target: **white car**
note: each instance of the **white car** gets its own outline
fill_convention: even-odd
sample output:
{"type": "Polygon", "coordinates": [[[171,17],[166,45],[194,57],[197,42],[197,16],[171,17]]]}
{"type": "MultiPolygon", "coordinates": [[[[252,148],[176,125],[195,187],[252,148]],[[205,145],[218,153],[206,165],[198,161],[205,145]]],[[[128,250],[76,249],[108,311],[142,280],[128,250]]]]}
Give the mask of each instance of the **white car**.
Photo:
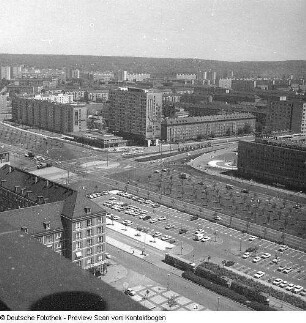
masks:
{"type": "Polygon", "coordinates": [[[255,263],[259,262],[261,259],[262,258],[258,256],[254,258],[253,261],[255,263]]]}
{"type": "Polygon", "coordinates": [[[137,295],[136,294],[136,293],[133,289],[129,288],[128,287],[125,291],[125,294],[131,296],[137,295]]]}
{"type": "Polygon", "coordinates": [[[296,285],[294,289],[293,288],[293,293],[300,293],[303,289],[303,287],[299,285],[296,285]]]}
{"type": "Polygon", "coordinates": [[[265,253],[262,255],[260,256],[265,259],[271,257],[271,254],[267,253],[265,253]]]}
{"type": "Polygon", "coordinates": [[[255,236],[250,236],[249,239],[249,241],[253,241],[254,240],[258,238],[255,236]]]}
{"type": "Polygon", "coordinates": [[[211,238],[207,236],[204,237],[200,240],[203,242],[209,241],[211,238]]]}
{"type": "Polygon", "coordinates": [[[242,257],[244,259],[249,258],[250,257],[250,253],[249,252],[245,252],[242,257]]]}
{"type": "Polygon", "coordinates": [[[162,235],[163,234],[159,232],[155,232],[152,236],[154,237],[158,237],[162,235]]]}
{"type": "Polygon", "coordinates": [[[280,283],[279,287],[283,288],[287,286],[288,284],[288,282],[286,281],[284,281],[280,283]]]}
{"type": "Polygon", "coordinates": [[[163,221],[167,219],[165,216],[162,216],[158,218],[158,221],[163,221]]]}
{"type": "Polygon", "coordinates": [[[165,241],[170,239],[171,237],[172,236],[164,235],[166,236],[162,236],[161,239],[161,240],[165,241]]]}
{"type": "Polygon", "coordinates": [[[282,252],[288,249],[288,246],[284,245],[280,245],[279,249],[277,250],[281,252],[282,252]]]}
{"type": "Polygon", "coordinates": [[[282,279],[278,278],[276,278],[273,282],[273,284],[277,286],[281,284],[283,281],[282,279]]]}
{"type": "Polygon", "coordinates": [[[255,278],[259,279],[265,275],[265,273],[261,271],[258,271],[255,275],[254,273],[254,278],[255,278]]]}
{"type": "Polygon", "coordinates": [[[292,291],[294,289],[295,285],[291,283],[289,284],[288,285],[286,288],[287,291],[292,291]]]}
{"type": "Polygon", "coordinates": [[[280,262],[280,258],[275,258],[271,261],[276,264],[280,262]]]}
{"type": "Polygon", "coordinates": [[[119,216],[115,215],[111,216],[111,219],[114,220],[118,220],[121,218],[119,216]]]}
{"type": "Polygon", "coordinates": [[[129,220],[124,220],[122,223],[127,226],[129,226],[133,224],[133,222],[129,220]]]}
{"type": "Polygon", "coordinates": [[[154,223],[158,221],[159,220],[155,218],[151,218],[153,219],[150,219],[149,223],[150,221],[150,223],[154,223]]]}
{"type": "Polygon", "coordinates": [[[199,230],[195,231],[195,234],[201,234],[205,233],[204,229],[197,229],[199,230]]]}

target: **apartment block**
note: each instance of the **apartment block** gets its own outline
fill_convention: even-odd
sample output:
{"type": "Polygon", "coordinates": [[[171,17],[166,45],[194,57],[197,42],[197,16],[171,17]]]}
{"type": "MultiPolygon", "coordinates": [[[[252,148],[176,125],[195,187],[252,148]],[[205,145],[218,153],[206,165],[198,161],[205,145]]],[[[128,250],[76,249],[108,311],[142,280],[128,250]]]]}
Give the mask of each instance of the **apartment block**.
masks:
{"type": "Polygon", "coordinates": [[[82,193],[67,187],[9,165],[5,165],[0,170],[0,218],[15,228],[34,238],[47,247],[59,254],[69,259],[74,263],[84,269],[95,268],[100,271],[105,259],[105,228],[106,222],[105,211],[87,198],[82,193]]]}
{"type": "Polygon", "coordinates": [[[61,133],[67,133],[83,131],[87,130],[87,107],[80,105],[62,104],[45,101],[15,97],[12,101],[12,115],[13,121],[19,123],[61,133]]]}
{"type": "Polygon", "coordinates": [[[127,139],[132,139],[147,143],[148,145],[157,144],[161,134],[161,124],[162,102],[162,93],[153,91],[133,88],[122,88],[118,90],[110,91],[109,96],[110,109],[109,110],[109,129],[113,132],[118,132],[127,139]]]}
{"type": "Polygon", "coordinates": [[[240,176],[259,179],[274,184],[279,184],[298,189],[305,189],[306,169],[306,140],[305,135],[302,140],[293,140],[285,136],[282,138],[256,138],[254,142],[239,141],[238,148],[238,172],[240,176]]]}
{"type": "Polygon", "coordinates": [[[233,134],[237,134],[247,127],[250,132],[255,131],[255,118],[252,114],[246,113],[231,113],[233,114],[216,115],[199,117],[173,118],[168,118],[163,121],[161,125],[161,139],[170,142],[181,141],[193,139],[197,139],[198,136],[216,136],[216,137],[233,134]]]}
{"type": "Polygon", "coordinates": [[[289,100],[285,97],[280,97],[279,100],[270,100],[268,104],[268,110],[266,126],[267,130],[274,131],[290,131],[295,133],[306,132],[306,103],[302,101],[298,100],[289,100]]]}

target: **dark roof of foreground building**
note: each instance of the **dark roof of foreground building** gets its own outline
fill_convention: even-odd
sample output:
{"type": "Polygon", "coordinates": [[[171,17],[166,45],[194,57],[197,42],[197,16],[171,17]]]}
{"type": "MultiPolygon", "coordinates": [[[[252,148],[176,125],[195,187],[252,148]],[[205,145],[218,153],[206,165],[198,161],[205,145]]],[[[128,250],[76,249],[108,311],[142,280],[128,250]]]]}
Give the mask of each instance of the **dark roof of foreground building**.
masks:
{"type": "Polygon", "coordinates": [[[63,228],[61,220],[61,214],[63,207],[64,202],[62,201],[57,202],[29,207],[20,209],[10,210],[1,212],[0,217],[2,219],[14,227],[18,229],[27,228],[29,234],[36,234],[46,232],[46,230],[44,227],[44,222],[50,223],[50,230],[62,230],[63,228]]]}
{"type": "Polygon", "coordinates": [[[143,311],[147,309],[121,292],[87,272],[73,264],[67,259],[63,257],[42,245],[28,235],[14,228],[0,219],[0,252],[1,256],[0,277],[0,308],[6,310],[21,311],[38,310],[43,311],[54,310],[58,311],[62,310],[95,311],[143,311]]]}
{"type": "MultiPolygon", "coordinates": [[[[85,192],[74,190],[68,187],[51,181],[44,178],[9,165],[4,165],[0,170],[0,174],[1,188],[28,199],[38,205],[41,205],[41,209],[37,208],[31,208],[31,210],[26,210],[28,208],[22,208],[27,212],[31,213],[31,211],[40,211],[41,216],[38,221],[45,217],[52,217],[52,208],[54,204],[54,211],[59,215],[63,215],[69,218],[73,219],[88,215],[84,209],[89,207],[91,211],[90,214],[97,214],[104,210],[95,203],[90,200],[85,196],[85,192]],[[59,204],[60,200],[63,204],[59,204]],[[60,205],[62,206],[60,210],[60,205]]],[[[16,204],[11,208],[16,210],[10,210],[10,213],[14,213],[16,215],[23,213],[18,211],[19,206],[17,201],[16,204]]]]}

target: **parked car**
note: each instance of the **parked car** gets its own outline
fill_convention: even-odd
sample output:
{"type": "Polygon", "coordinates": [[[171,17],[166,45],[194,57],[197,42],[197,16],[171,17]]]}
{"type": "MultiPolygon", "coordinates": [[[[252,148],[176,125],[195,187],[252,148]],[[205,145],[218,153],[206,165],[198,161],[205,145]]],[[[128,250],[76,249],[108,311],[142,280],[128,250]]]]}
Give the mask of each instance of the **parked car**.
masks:
{"type": "Polygon", "coordinates": [[[293,270],[292,267],[289,267],[283,270],[284,275],[285,274],[288,274],[289,273],[293,270]]]}
{"type": "Polygon", "coordinates": [[[205,236],[200,240],[203,242],[209,241],[211,238],[207,236],[205,236]]]}
{"type": "Polygon", "coordinates": [[[189,231],[185,228],[181,228],[179,231],[179,234],[183,234],[188,232],[189,231]]]}
{"type": "Polygon", "coordinates": [[[252,260],[255,264],[256,263],[259,262],[261,259],[262,258],[258,256],[256,257],[252,260]]]}
{"type": "Polygon", "coordinates": [[[136,295],[136,293],[133,289],[129,288],[127,288],[124,293],[127,295],[132,296],[136,295]]]}
{"type": "Polygon", "coordinates": [[[176,243],[176,240],[174,238],[170,238],[172,239],[168,240],[169,243],[174,244],[176,243]]]}
{"type": "Polygon", "coordinates": [[[297,293],[296,294],[300,293],[303,289],[303,287],[299,285],[296,285],[294,289],[293,288],[293,293],[297,293]]]}
{"type": "Polygon", "coordinates": [[[194,221],[198,219],[200,217],[196,216],[192,216],[190,219],[190,221],[194,221]]]}
{"type": "Polygon", "coordinates": [[[172,224],[167,224],[165,227],[166,230],[169,230],[174,228],[175,226],[172,224]]]}
{"type": "Polygon", "coordinates": [[[156,237],[160,237],[162,234],[163,233],[157,232],[156,232],[151,236],[156,237]]]}
{"type": "Polygon", "coordinates": [[[255,236],[250,236],[249,239],[249,241],[253,241],[254,240],[258,238],[255,236]]]}
{"type": "Polygon", "coordinates": [[[292,291],[294,289],[295,285],[291,283],[289,284],[288,285],[286,288],[287,291],[292,291]]]}
{"type": "Polygon", "coordinates": [[[287,286],[288,284],[288,282],[286,281],[282,281],[279,285],[279,287],[283,288],[287,286]]]}
{"type": "Polygon", "coordinates": [[[265,275],[265,273],[261,271],[258,271],[255,275],[254,273],[254,278],[255,278],[259,279],[265,275]]]}
{"type": "Polygon", "coordinates": [[[282,279],[278,278],[277,278],[273,281],[273,285],[277,285],[276,286],[280,285],[283,281],[282,279]]]}
{"type": "Polygon", "coordinates": [[[154,223],[158,221],[158,219],[156,218],[151,218],[149,222],[152,223],[154,223]]]}
{"type": "Polygon", "coordinates": [[[262,255],[260,256],[265,259],[271,257],[271,254],[269,253],[265,253],[262,255]]]}
{"type": "Polygon", "coordinates": [[[250,252],[245,252],[242,257],[244,259],[251,257],[250,256],[250,252]]]}
{"type": "Polygon", "coordinates": [[[147,220],[151,219],[151,216],[149,215],[145,215],[143,218],[143,220],[147,220]]]}
{"type": "Polygon", "coordinates": [[[124,220],[122,223],[127,226],[129,226],[133,224],[133,222],[129,220],[124,220]]]}
{"type": "Polygon", "coordinates": [[[277,272],[278,271],[282,272],[286,267],[284,266],[280,266],[277,268],[277,272]]]}
{"type": "Polygon", "coordinates": [[[165,216],[162,216],[158,218],[158,221],[163,221],[167,219],[165,216]]]}
{"type": "Polygon", "coordinates": [[[284,245],[280,245],[279,249],[277,250],[281,252],[282,252],[288,249],[288,246],[284,245]]]}

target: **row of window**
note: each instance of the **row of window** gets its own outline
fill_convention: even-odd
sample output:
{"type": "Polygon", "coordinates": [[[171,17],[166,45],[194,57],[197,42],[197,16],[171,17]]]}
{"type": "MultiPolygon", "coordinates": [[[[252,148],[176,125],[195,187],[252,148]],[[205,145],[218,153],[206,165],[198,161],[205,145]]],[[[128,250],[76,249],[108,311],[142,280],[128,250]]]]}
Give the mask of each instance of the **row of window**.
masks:
{"type": "MultiPolygon", "coordinates": [[[[86,245],[86,246],[90,247],[94,245],[95,242],[94,239],[87,239],[85,243],[85,241],[77,241],[75,244],[75,248],[76,250],[81,249],[82,249],[82,247],[86,245]]],[[[98,241],[95,243],[103,243],[104,241],[104,236],[98,236],[96,241],[98,241]]]]}
{"type": "MultiPolygon", "coordinates": [[[[81,221],[80,222],[76,222],[75,225],[75,230],[79,230],[83,228],[83,226],[89,227],[93,226],[94,221],[93,220],[95,219],[87,219],[85,223],[81,221]]],[[[96,220],[97,220],[97,224],[99,224],[103,223],[103,217],[97,217],[96,220]]]]}
{"type": "MultiPolygon", "coordinates": [[[[92,258],[88,258],[85,260],[85,264],[86,266],[90,265],[93,265],[95,263],[94,258],[95,257],[90,257],[92,258]]],[[[102,262],[103,260],[103,255],[98,255],[96,259],[97,259],[97,262],[102,262]]],[[[81,267],[82,266],[82,262],[83,261],[79,260],[75,262],[77,266],[81,267]]]]}
{"type": "MultiPolygon", "coordinates": [[[[75,235],[75,240],[79,240],[83,238],[84,238],[83,232],[76,232],[75,235]]],[[[85,237],[90,237],[94,235],[93,229],[87,229],[85,235],[85,237]]],[[[96,228],[96,234],[103,234],[104,232],[104,227],[102,226],[96,228]]]]}

